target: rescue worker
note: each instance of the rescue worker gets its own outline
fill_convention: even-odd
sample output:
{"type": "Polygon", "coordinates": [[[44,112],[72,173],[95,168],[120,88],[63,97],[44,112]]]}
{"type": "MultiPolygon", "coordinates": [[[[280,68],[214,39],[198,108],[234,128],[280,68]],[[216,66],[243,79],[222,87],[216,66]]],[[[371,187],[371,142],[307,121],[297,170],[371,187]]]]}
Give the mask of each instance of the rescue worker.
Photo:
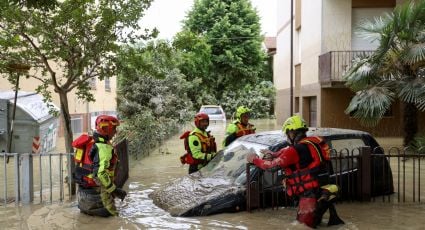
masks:
{"type": "Polygon", "coordinates": [[[276,152],[264,149],[260,151],[265,155],[261,160],[256,153],[247,154],[247,161],[254,164],[262,169],[267,169],[279,166],[285,170],[285,175],[286,191],[289,196],[299,196],[299,203],[297,213],[297,220],[302,223],[310,227],[314,228],[321,223],[322,218],[327,209],[331,210],[328,225],[335,225],[344,223],[337,215],[333,202],[335,200],[338,189],[336,185],[328,185],[320,187],[319,181],[317,177],[324,158],[329,161],[329,154],[326,156],[325,152],[329,153],[329,146],[325,142],[321,137],[306,137],[306,133],[308,129],[305,121],[299,116],[292,116],[284,122],[282,130],[286,135],[290,145],[276,152]]]}
{"type": "Polygon", "coordinates": [[[197,171],[206,165],[215,156],[217,151],[216,146],[215,138],[208,132],[206,130],[209,125],[209,117],[207,113],[200,112],[194,116],[194,121],[196,128],[188,135],[189,157],[193,158],[195,162],[189,165],[189,174],[197,171]]]}
{"type": "Polygon", "coordinates": [[[249,123],[250,114],[251,110],[245,106],[241,106],[237,108],[235,116],[236,120],[229,124],[226,130],[225,138],[223,142],[223,147],[227,146],[239,137],[250,134],[255,133],[255,128],[253,124],[249,123]]]}
{"type": "Polygon", "coordinates": [[[83,189],[78,200],[78,206],[82,212],[91,215],[101,216],[105,217],[118,215],[114,201],[114,198],[124,199],[126,195],[125,191],[115,186],[114,181],[114,173],[118,158],[111,143],[111,140],[116,133],[117,126],[119,126],[119,121],[115,117],[107,115],[100,115],[95,120],[96,129],[93,134],[94,143],[90,151],[90,156],[93,160],[93,178],[98,186],[90,189],[89,191],[83,189]],[[92,201],[96,199],[96,203],[92,201]]]}

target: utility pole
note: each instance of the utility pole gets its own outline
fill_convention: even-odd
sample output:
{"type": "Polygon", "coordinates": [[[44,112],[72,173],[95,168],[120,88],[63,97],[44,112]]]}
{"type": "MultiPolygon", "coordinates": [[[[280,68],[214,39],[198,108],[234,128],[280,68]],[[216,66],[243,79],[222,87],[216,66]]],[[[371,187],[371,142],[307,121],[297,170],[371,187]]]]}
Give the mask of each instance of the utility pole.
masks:
{"type": "MultiPolygon", "coordinates": [[[[9,69],[11,73],[10,74],[16,73],[15,91],[14,100],[14,105],[12,113],[12,118],[10,126],[10,131],[8,137],[7,149],[7,153],[11,153],[12,149],[13,130],[14,126],[15,116],[16,113],[17,99],[19,88],[19,84],[20,74],[24,72],[24,74],[28,72],[30,68],[30,66],[25,64],[19,63],[13,63],[13,62],[8,64],[8,69],[9,69]]],[[[9,160],[9,157],[7,157],[7,164],[9,160]]]]}

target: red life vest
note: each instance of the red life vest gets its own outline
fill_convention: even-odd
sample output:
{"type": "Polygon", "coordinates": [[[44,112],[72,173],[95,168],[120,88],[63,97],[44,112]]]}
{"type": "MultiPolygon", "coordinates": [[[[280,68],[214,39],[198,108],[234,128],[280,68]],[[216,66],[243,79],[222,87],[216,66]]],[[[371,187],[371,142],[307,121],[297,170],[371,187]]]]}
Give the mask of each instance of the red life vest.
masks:
{"type": "Polygon", "coordinates": [[[86,134],[82,134],[72,142],[72,146],[76,149],[75,153],[74,160],[76,164],[75,169],[75,173],[74,178],[77,183],[85,187],[93,187],[97,186],[91,175],[93,170],[92,165],[93,163],[90,157],[90,152],[93,145],[94,141],[93,137],[86,134]]]}
{"type": "Polygon", "coordinates": [[[241,123],[239,122],[237,122],[236,125],[238,127],[238,131],[236,132],[236,136],[239,137],[246,135],[255,133],[255,129],[252,127],[254,127],[253,125],[249,123],[245,126],[241,123]]]}
{"type": "MultiPolygon", "coordinates": [[[[75,169],[75,173],[74,178],[76,182],[80,185],[84,187],[96,187],[97,185],[93,178],[93,162],[90,153],[92,147],[95,143],[93,137],[86,134],[82,134],[72,142],[72,146],[76,149],[74,160],[76,164],[75,169]]],[[[113,172],[118,161],[118,155],[113,151],[111,160],[110,161],[108,170],[113,172]]]]}
{"type": "Polygon", "coordinates": [[[300,159],[311,159],[307,166],[301,166],[300,162],[290,167],[285,168],[287,192],[289,196],[302,194],[304,192],[316,188],[320,187],[317,177],[321,167],[326,164],[326,162],[330,160],[330,149],[325,140],[319,137],[306,137],[301,140],[297,145],[307,145],[309,151],[300,151],[300,148],[297,149],[296,147],[298,155],[300,159]]]}
{"type": "Polygon", "coordinates": [[[184,145],[186,152],[183,156],[179,157],[182,164],[197,165],[206,163],[205,160],[197,159],[193,158],[192,153],[191,153],[188,140],[190,135],[194,135],[198,137],[201,143],[201,151],[204,153],[209,153],[216,152],[217,148],[216,147],[215,138],[207,132],[208,136],[205,136],[201,134],[196,132],[187,131],[181,135],[179,139],[184,139],[184,145]]]}

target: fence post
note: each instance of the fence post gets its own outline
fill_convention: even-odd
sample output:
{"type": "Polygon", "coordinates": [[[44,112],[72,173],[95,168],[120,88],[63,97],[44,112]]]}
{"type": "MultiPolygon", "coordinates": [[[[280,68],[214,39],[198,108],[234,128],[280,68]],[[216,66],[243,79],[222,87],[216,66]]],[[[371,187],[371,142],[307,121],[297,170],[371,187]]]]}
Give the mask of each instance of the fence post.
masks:
{"type": "Polygon", "coordinates": [[[25,205],[33,201],[34,197],[33,190],[33,161],[32,154],[22,154],[22,191],[23,198],[22,196],[22,201],[25,205]]]}
{"type": "Polygon", "coordinates": [[[362,146],[364,147],[360,147],[360,161],[358,166],[359,170],[358,177],[358,184],[357,189],[360,196],[360,200],[363,201],[370,201],[371,199],[371,148],[367,146],[362,146]]]}
{"type": "Polygon", "coordinates": [[[18,207],[20,200],[20,180],[21,180],[20,176],[19,163],[20,159],[20,155],[16,153],[14,155],[14,162],[15,180],[15,205],[17,205],[18,207]]]}

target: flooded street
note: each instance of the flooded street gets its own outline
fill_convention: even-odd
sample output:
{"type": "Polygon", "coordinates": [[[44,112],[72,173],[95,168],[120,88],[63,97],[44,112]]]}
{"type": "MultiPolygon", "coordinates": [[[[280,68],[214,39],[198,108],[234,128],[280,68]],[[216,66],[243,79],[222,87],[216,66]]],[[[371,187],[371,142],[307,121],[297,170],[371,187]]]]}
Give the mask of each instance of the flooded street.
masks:
{"type": "MultiPolygon", "coordinates": [[[[173,217],[166,212],[154,205],[148,195],[162,184],[166,182],[187,174],[188,167],[180,164],[179,157],[184,153],[183,142],[176,136],[165,143],[161,148],[154,151],[148,156],[136,161],[131,162],[130,177],[123,189],[128,190],[128,195],[123,202],[117,201],[117,206],[120,211],[120,217],[101,218],[88,216],[80,213],[76,202],[69,202],[40,205],[35,205],[16,207],[12,205],[5,207],[0,207],[0,229],[135,229],[309,229],[295,221],[296,208],[280,208],[276,210],[255,210],[251,213],[245,212],[219,214],[203,217],[173,217]]],[[[340,217],[347,223],[345,225],[326,227],[327,217],[325,214],[324,222],[319,228],[326,229],[422,229],[425,224],[425,203],[406,203],[396,204],[377,201],[368,203],[352,202],[341,203],[336,206],[340,217]]],[[[280,125],[276,125],[274,120],[253,120],[258,132],[266,130],[280,129],[280,125]]],[[[212,124],[210,129],[220,147],[222,143],[225,126],[221,124],[212,124]]]]}

